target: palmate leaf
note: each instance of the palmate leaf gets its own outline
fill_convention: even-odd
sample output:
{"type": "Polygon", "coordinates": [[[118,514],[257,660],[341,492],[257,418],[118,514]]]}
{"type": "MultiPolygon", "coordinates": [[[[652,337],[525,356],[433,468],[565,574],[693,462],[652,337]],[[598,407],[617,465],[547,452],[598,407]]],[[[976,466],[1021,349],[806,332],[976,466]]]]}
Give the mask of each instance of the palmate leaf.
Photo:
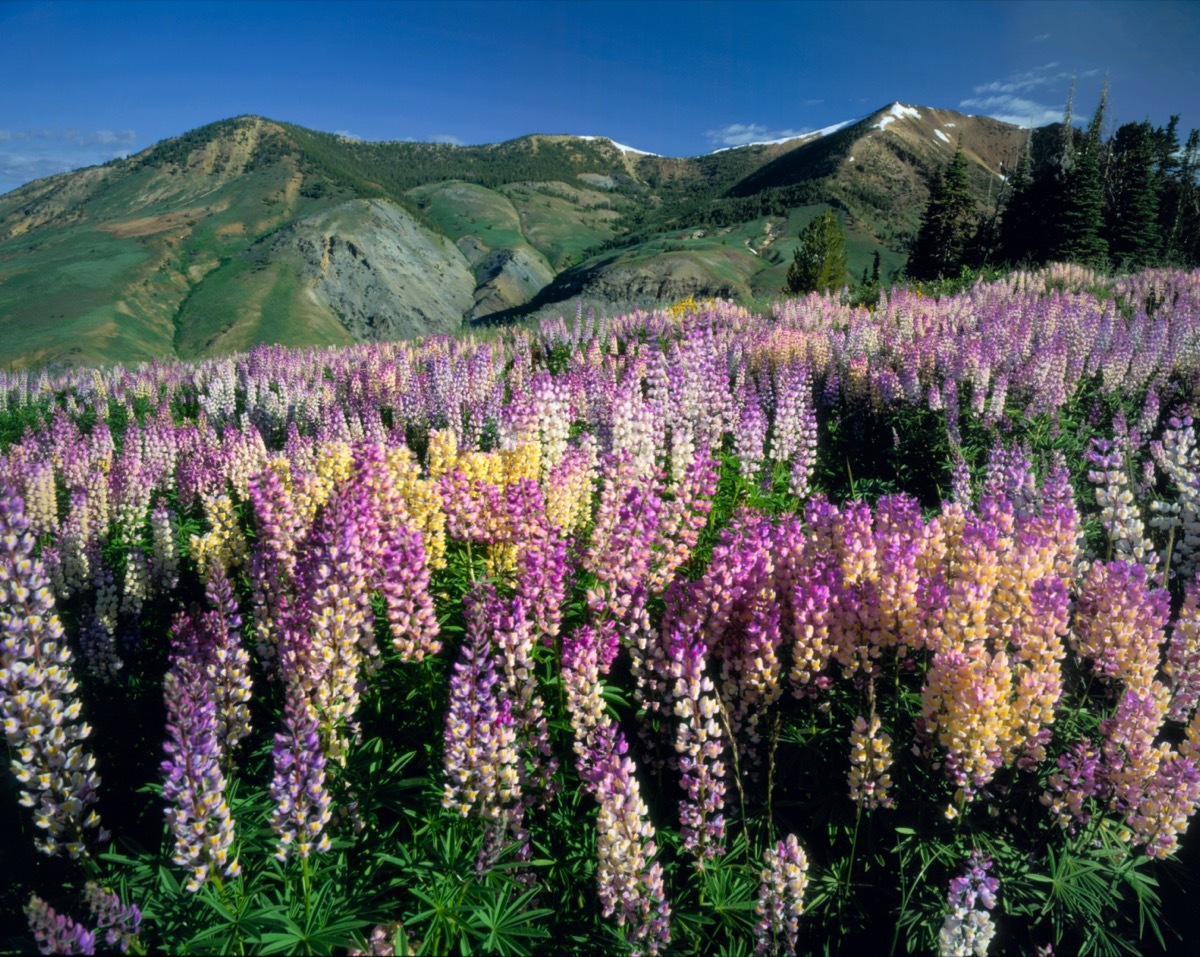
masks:
{"type": "Polygon", "coordinates": [[[501,954],[526,955],[533,953],[527,945],[531,942],[548,939],[549,933],[544,924],[537,923],[554,913],[548,908],[525,908],[541,892],[540,888],[535,888],[510,901],[500,894],[496,894],[489,904],[475,907],[468,919],[468,926],[478,934],[480,947],[487,952],[501,954]]]}

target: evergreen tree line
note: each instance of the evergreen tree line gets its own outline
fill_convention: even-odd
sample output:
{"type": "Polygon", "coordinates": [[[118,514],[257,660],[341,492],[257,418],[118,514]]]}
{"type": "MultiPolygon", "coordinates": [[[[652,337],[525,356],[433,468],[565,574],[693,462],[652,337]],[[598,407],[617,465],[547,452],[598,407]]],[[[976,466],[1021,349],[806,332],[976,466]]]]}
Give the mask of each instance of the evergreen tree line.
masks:
{"type": "Polygon", "coordinates": [[[1160,265],[1200,267],[1200,132],[1193,129],[1181,147],[1177,115],[1163,128],[1147,121],[1124,123],[1106,140],[1103,135],[1107,102],[1107,90],[1085,130],[1072,125],[1070,100],[1053,146],[1037,155],[1032,130],[1025,152],[1010,179],[999,209],[980,212],[966,182],[968,170],[960,141],[953,158],[936,180],[906,267],[911,279],[934,279],[958,276],[964,267],[1038,265],[1057,260],[1125,271],[1160,265]]]}

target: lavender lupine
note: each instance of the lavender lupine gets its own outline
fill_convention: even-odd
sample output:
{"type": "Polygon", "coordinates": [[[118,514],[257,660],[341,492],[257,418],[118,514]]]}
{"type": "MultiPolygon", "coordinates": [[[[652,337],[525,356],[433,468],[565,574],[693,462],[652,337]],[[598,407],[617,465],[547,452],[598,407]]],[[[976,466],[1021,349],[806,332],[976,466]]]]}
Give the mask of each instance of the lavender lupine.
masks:
{"type": "Polygon", "coordinates": [[[1176,417],[1172,415],[1160,441],[1149,443],[1154,459],[1174,484],[1178,497],[1174,503],[1161,503],[1160,511],[1170,513],[1169,521],[1158,520],[1157,527],[1173,529],[1172,560],[1176,572],[1187,581],[1200,570],[1200,452],[1197,448],[1193,421],[1190,416],[1176,417]]]}
{"type": "Polygon", "coordinates": [[[788,834],[787,838],[765,852],[763,869],[755,909],[759,919],[755,929],[755,955],[780,954],[795,955],[799,936],[799,919],[804,912],[804,896],[808,880],[808,862],[806,853],[793,834],[788,834]]]}
{"type": "Polygon", "coordinates": [[[1088,462],[1092,467],[1088,474],[1089,481],[1096,485],[1096,500],[1101,508],[1101,520],[1109,538],[1109,558],[1118,558],[1152,567],[1157,564],[1158,558],[1152,543],[1146,536],[1142,519],[1135,505],[1125,464],[1125,458],[1119,446],[1107,440],[1092,439],[1092,449],[1087,453],[1088,462]]]}
{"type": "Polygon", "coordinates": [[[611,724],[612,720],[606,710],[601,677],[609,672],[619,647],[615,626],[610,621],[597,626],[583,625],[566,635],[563,640],[561,672],[566,695],[566,706],[571,722],[574,740],[573,747],[580,776],[586,780],[598,745],[597,735],[600,729],[611,724]]]}
{"type": "Polygon", "coordinates": [[[801,499],[807,497],[811,476],[816,463],[817,427],[812,397],[812,378],[810,366],[804,363],[780,371],[777,383],[777,398],[771,445],[771,456],[776,462],[790,462],[789,490],[801,499]]]}
{"type": "Polygon", "coordinates": [[[326,787],[326,760],[319,737],[317,716],[298,680],[288,681],[286,693],[283,731],[275,734],[272,754],[274,771],[270,792],[274,805],[271,816],[271,825],[279,841],[275,856],[282,861],[293,855],[303,860],[313,853],[327,851],[330,845],[326,828],[331,818],[329,793],[326,787]]]}
{"type": "Polygon", "coordinates": [[[597,730],[595,751],[586,762],[588,772],[585,783],[599,804],[597,823],[597,881],[603,913],[607,917],[615,916],[633,953],[658,954],[670,941],[670,906],[665,896],[662,867],[654,858],[657,852],[654,828],[648,819],[648,809],[641,796],[634,763],[627,753],[627,743],[619,730],[609,723],[597,730]]]}
{"type": "Polygon", "coordinates": [[[1172,721],[1187,723],[1200,702],[1200,573],[1185,586],[1183,604],[1174,623],[1163,669],[1170,687],[1172,696],[1168,716],[1172,721]]]}
{"type": "Polygon", "coordinates": [[[670,674],[675,682],[672,691],[675,715],[679,720],[675,740],[682,787],[686,795],[680,802],[681,831],[686,849],[702,860],[724,853],[725,828],[724,807],[725,790],[722,733],[718,716],[720,706],[715,687],[705,672],[706,650],[702,634],[688,636],[674,630],[667,639],[670,661],[670,674]]]}
{"type": "Polygon", "coordinates": [[[174,838],[173,863],[190,871],[184,888],[194,894],[210,879],[220,880],[220,874],[235,878],[241,871],[233,850],[234,826],[225,797],[225,777],[221,770],[221,751],[216,734],[215,709],[200,664],[186,657],[177,657],[167,674],[164,683],[168,738],[163,745],[168,757],[161,765],[165,778],[163,796],[167,803],[166,817],[174,838]]]}
{"type": "Polygon", "coordinates": [[[869,719],[858,715],[852,726],[850,741],[850,771],[848,777],[851,798],[860,812],[864,809],[871,810],[881,807],[890,808],[894,802],[889,793],[892,781],[888,771],[892,764],[891,737],[882,730],[880,718],[872,712],[869,719]]]}
{"type": "Polygon", "coordinates": [[[74,858],[85,852],[84,833],[100,825],[94,807],[99,781],[93,757],[83,746],[92,729],[79,719],[81,706],[72,672],[73,661],[41,561],[34,557],[34,543],[20,500],[8,487],[0,487],[0,711],[11,758],[10,766],[20,785],[20,804],[33,810],[36,829],[34,839],[39,851],[52,856],[65,851],[74,858]]]}
{"type": "Polygon", "coordinates": [[[228,756],[233,748],[250,734],[250,714],[249,703],[252,693],[248,654],[237,639],[241,620],[230,584],[220,567],[214,567],[206,587],[206,596],[212,608],[202,614],[195,606],[189,616],[177,618],[176,634],[172,638],[179,652],[197,663],[207,684],[214,707],[217,740],[223,754],[228,756]]]}
{"type": "Polygon", "coordinates": [[[94,932],[88,930],[66,915],[60,915],[49,905],[35,894],[31,898],[25,910],[29,927],[41,953],[66,955],[79,954],[90,955],[95,953],[96,940],[94,932]]]}
{"type": "Polygon", "coordinates": [[[127,952],[131,944],[140,932],[141,912],[136,904],[124,905],[117,894],[104,889],[94,881],[89,881],[85,886],[85,899],[93,918],[96,922],[96,934],[104,933],[104,942],[110,946],[116,946],[123,953],[127,952]]]}
{"type": "Polygon", "coordinates": [[[988,875],[993,861],[974,851],[964,873],[951,880],[947,897],[948,911],[939,934],[939,957],[984,957],[995,934],[995,926],[989,913],[995,906],[999,883],[998,879],[988,875]]]}

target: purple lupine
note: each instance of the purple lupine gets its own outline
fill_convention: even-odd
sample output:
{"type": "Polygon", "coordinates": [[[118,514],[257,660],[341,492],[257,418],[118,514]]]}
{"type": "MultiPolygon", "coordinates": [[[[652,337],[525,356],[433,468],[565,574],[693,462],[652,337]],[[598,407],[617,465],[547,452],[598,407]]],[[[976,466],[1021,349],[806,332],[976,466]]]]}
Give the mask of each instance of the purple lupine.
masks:
{"type": "Polygon", "coordinates": [[[317,716],[298,681],[290,680],[286,692],[283,731],[275,734],[272,756],[274,769],[270,792],[274,805],[271,816],[271,826],[279,841],[275,856],[283,862],[292,854],[303,860],[312,853],[328,851],[330,845],[326,828],[331,817],[330,796],[326,787],[326,760],[319,737],[317,716]]]}
{"type": "Polygon", "coordinates": [[[211,609],[196,617],[193,642],[187,653],[200,664],[214,704],[217,739],[224,755],[228,755],[233,748],[250,734],[250,701],[252,693],[248,654],[238,639],[241,617],[229,582],[222,568],[215,567],[206,585],[206,593],[211,609]]]}
{"type": "Polygon", "coordinates": [[[1085,825],[1091,820],[1090,802],[1104,793],[1105,785],[1101,754],[1088,742],[1079,742],[1056,760],[1057,771],[1048,778],[1049,789],[1040,796],[1041,803],[1050,809],[1060,827],[1073,834],[1080,825],[1085,825]]]}
{"type": "Polygon", "coordinates": [[[1175,753],[1171,753],[1162,757],[1151,780],[1144,787],[1141,801],[1128,821],[1138,843],[1144,843],[1146,856],[1165,859],[1178,849],[1180,836],[1186,832],[1189,818],[1194,815],[1200,802],[1200,772],[1193,758],[1175,753]]]}
{"type": "Polygon", "coordinates": [[[94,881],[89,881],[85,886],[85,899],[93,918],[96,922],[96,935],[104,931],[104,942],[110,946],[117,946],[122,953],[126,953],[131,943],[139,934],[142,914],[136,904],[124,905],[117,894],[104,889],[94,881]]]}
{"type": "Polygon", "coordinates": [[[34,541],[19,498],[8,487],[0,487],[0,712],[11,757],[10,766],[20,785],[20,804],[34,810],[36,847],[51,857],[65,850],[73,859],[84,852],[84,831],[99,826],[99,817],[91,806],[96,803],[99,777],[94,770],[94,759],[82,746],[92,729],[79,719],[81,704],[76,697],[77,684],[71,673],[73,661],[41,561],[34,556],[34,541]]]}
{"type": "Polygon", "coordinates": [[[161,766],[165,779],[163,795],[167,802],[166,817],[174,838],[173,863],[190,871],[185,888],[194,893],[210,879],[220,880],[219,874],[236,878],[241,869],[233,852],[234,826],[225,797],[225,777],[221,770],[221,751],[216,734],[215,710],[208,686],[199,664],[187,657],[176,657],[164,680],[164,697],[167,714],[167,739],[163,746],[168,756],[161,766]]]}
{"type": "Polygon", "coordinates": [[[755,955],[782,954],[794,957],[799,937],[799,917],[804,913],[804,896],[808,880],[808,862],[806,853],[793,834],[788,834],[787,838],[766,850],[755,910],[759,920],[755,927],[755,955]]]}
{"type": "Polygon", "coordinates": [[[551,744],[544,706],[537,684],[532,655],[536,636],[520,596],[509,599],[500,599],[492,585],[480,583],[466,600],[474,620],[482,623],[491,637],[499,679],[494,694],[509,711],[520,750],[535,770],[529,774],[525,760],[518,763],[525,800],[531,800],[535,792],[546,798],[554,789],[553,775],[558,766],[551,744]]]}
{"type": "Polygon", "coordinates": [[[496,671],[484,608],[477,602],[467,602],[465,609],[467,616],[467,632],[451,677],[445,730],[443,807],[451,808],[464,818],[476,809],[486,818],[494,818],[520,801],[521,790],[515,729],[510,700],[494,694],[492,690],[500,679],[496,671]]]}
{"type": "Polygon", "coordinates": [[[53,954],[70,955],[77,954],[90,955],[95,953],[95,934],[65,915],[60,915],[49,905],[35,894],[31,898],[25,910],[29,927],[42,954],[53,954]]]}

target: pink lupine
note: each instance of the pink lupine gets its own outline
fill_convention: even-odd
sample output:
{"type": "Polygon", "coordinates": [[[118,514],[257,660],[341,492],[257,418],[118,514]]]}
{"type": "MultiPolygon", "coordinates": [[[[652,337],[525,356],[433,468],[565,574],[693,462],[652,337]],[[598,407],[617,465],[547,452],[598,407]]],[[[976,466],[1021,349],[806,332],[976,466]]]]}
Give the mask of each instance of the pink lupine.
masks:
{"type": "Polygon", "coordinates": [[[1120,560],[1107,563],[1097,562],[1090,567],[1080,589],[1071,641],[1073,650],[1082,658],[1091,659],[1094,672],[1104,680],[1119,680],[1130,686],[1145,688],[1153,680],[1159,665],[1159,651],[1169,612],[1169,598],[1165,591],[1153,588],[1148,579],[1145,565],[1120,560]]]}
{"type": "Polygon", "coordinates": [[[387,618],[392,634],[393,646],[405,661],[419,662],[427,655],[437,654],[442,647],[438,638],[439,628],[430,591],[430,579],[423,539],[419,531],[400,525],[386,534],[387,541],[380,557],[380,591],[384,598],[387,618]]]}
{"type": "Polygon", "coordinates": [[[250,479],[249,494],[253,507],[258,534],[249,563],[254,618],[258,640],[258,654],[269,663],[275,662],[281,626],[290,609],[296,568],[296,548],[301,532],[301,522],[294,509],[291,498],[278,472],[268,468],[250,479]]]}

